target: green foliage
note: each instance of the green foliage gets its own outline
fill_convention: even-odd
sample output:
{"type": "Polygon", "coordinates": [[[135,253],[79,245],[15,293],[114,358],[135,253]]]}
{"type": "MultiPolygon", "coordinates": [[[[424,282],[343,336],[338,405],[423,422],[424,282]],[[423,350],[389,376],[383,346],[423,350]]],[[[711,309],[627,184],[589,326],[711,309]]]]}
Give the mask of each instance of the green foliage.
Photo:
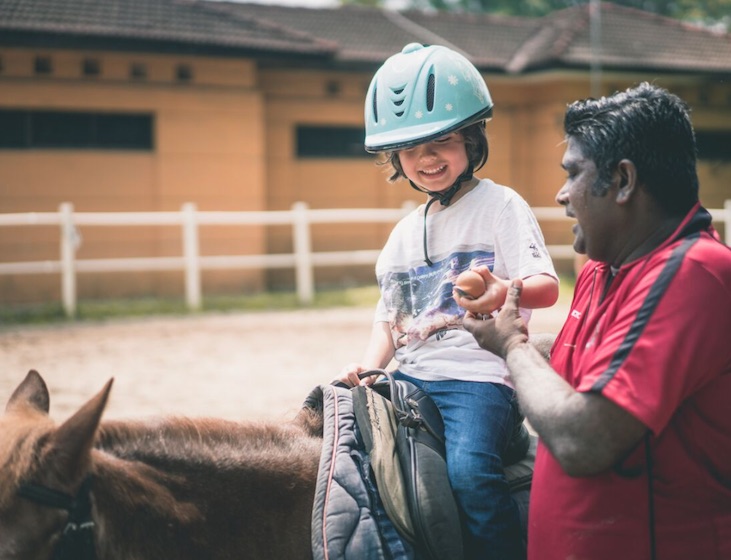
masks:
{"type": "Polygon", "coordinates": [[[340,3],[342,5],[356,5],[365,6],[369,7],[376,8],[384,7],[384,0],[341,0],[340,3]]]}
{"type": "MultiPolygon", "coordinates": [[[[542,16],[554,11],[583,4],[589,4],[591,0],[403,0],[399,7],[420,9],[429,8],[441,11],[454,11],[511,15],[535,17],[542,16]]],[[[731,0],[612,0],[611,3],[643,10],[678,19],[708,23],[725,21],[727,24],[731,18],[731,0]]],[[[377,6],[388,5],[389,1],[377,0],[340,0],[344,3],[377,6]]]]}

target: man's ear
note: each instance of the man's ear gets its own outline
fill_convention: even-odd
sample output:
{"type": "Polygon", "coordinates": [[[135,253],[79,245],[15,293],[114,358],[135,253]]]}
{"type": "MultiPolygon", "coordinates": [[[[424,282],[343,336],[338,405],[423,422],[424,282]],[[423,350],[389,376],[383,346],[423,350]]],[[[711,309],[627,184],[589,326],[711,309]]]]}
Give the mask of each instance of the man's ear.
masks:
{"type": "Polygon", "coordinates": [[[615,172],[615,177],[617,188],[616,200],[618,204],[625,204],[629,202],[638,187],[636,167],[632,161],[627,159],[622,159],[617,165],[615,172]]]}

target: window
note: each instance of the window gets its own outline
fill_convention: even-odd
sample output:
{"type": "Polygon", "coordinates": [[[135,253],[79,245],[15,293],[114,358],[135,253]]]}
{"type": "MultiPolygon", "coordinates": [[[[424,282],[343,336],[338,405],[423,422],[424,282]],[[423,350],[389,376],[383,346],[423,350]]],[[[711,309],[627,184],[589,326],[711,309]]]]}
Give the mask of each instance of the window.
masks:
{"type": "Polygon", "coordinates": [[[702,160],[723,161],[727,162],[731,161],[731,131],[701,131],[695,130],[698,153],[698,159],[702,160]]]}
{"type": "Polygon", "coordinates": [[[365,134],[363,127],[304,126],[298,126],[296,133],[297,144],[296,149],[297,157],[302,158],[359,158],[372,157],[363,147],[365,134]]]}
{"type": "Polygon", "coordinates": [[[101,66],[100,62],[96,59],[91,59],[87,58],[82,61],[82,72],[84,76],[93,77],[99,76],[101,73],[101,66]]]}
{"type": "Polygon", "coordinates": [[[132,63],[130,66],[130,78],[138,80],[145,80],[147,77],[147,68],[145,64],[141,63],[132,63]]]}
{"type": "Polygon", "coordinates": [[[50,57],[46,56],[37,56],[34,60],[34,70],[36,74],[41,75],[48,75],[52,73],[52,62],[50,57]]]}
{"type": "Polygon", "coordinates": [[[0,149],[104,149],[152,150],[154,118],[149,114],[76,112],[72,111],[0,110],[0,149]]]}
{"type": "Polygon", "coordinates": [[[188,82],[192,81],[193,77],[193,72],[192,67],[186,64],[181,64],[176,67],[176,80],[179,82],[188,82]]]}

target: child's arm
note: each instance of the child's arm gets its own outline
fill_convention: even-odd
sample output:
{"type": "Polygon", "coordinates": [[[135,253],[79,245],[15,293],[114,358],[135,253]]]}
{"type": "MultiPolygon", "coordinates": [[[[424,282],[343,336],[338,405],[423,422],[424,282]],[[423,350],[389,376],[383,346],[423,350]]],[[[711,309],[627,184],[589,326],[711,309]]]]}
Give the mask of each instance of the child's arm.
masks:
{"type": "MultiPolygon", "coordinates": [[[[484,294],[478,298],[473,300],[462,297],[455,291],[454,296],[459,305],[468,311],[480,314],[489,314],[503,306],[510,283],[510,279],[502,279],[494,276],[486,266],[473,268],[485,279],[486,289],[484,294]]],[[[521,306],[530,309],[549,307],[558,300],[558,280],[545,274],[539,274],[523,279],[523,295],[521,299],[521,306]]]]}
{"type": "Polygon", "coordinates": [[[362,380],[358,379],[358,374],[369,369],[383,369],[389,364],[395,353],[389,323],[381,321],[374,323],[370,339],[361,363],[351,363],[344,367],[337,379],[338,380],[351,386],[362,384],[369,385],[375,381],[377,376],[368,377],[362,380]]]}
{"type": "MultiPolygon", "coordinates": [[[[527,287],[529,290],[522,293],[527,295],[521,298],[521,305],[525,308],[533,309],[549,307],[556,303],[559,293],[559,284],[557,279],[546,274],[537,274],[523,279],[524,291],[527,287]]],[[[508,288],[511,282],[508,280],[508,288]]],[[[503,298],[503,305],[505,300],[503,298]]]]}

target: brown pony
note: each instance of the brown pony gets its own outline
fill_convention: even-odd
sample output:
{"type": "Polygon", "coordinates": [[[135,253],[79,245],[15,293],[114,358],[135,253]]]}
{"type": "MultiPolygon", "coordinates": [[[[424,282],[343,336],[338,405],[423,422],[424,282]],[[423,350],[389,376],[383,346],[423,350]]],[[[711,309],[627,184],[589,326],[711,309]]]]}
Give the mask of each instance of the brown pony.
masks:
{"type": "Polygon", "coordinates": [[[53,558],[116,560],[153,560],[298,559],[311,558],[310,521],[322,440],[322,418],[305,409],[290,423],[283,425],[239,423],[217,419],[170,418],[151,421],[118,421],[100,422],[113,380],[59,427],[49,417],[49,392],[39,373],[31,371],[11,396],[0,422],[0,560],[47,560],[53,558]]]}

